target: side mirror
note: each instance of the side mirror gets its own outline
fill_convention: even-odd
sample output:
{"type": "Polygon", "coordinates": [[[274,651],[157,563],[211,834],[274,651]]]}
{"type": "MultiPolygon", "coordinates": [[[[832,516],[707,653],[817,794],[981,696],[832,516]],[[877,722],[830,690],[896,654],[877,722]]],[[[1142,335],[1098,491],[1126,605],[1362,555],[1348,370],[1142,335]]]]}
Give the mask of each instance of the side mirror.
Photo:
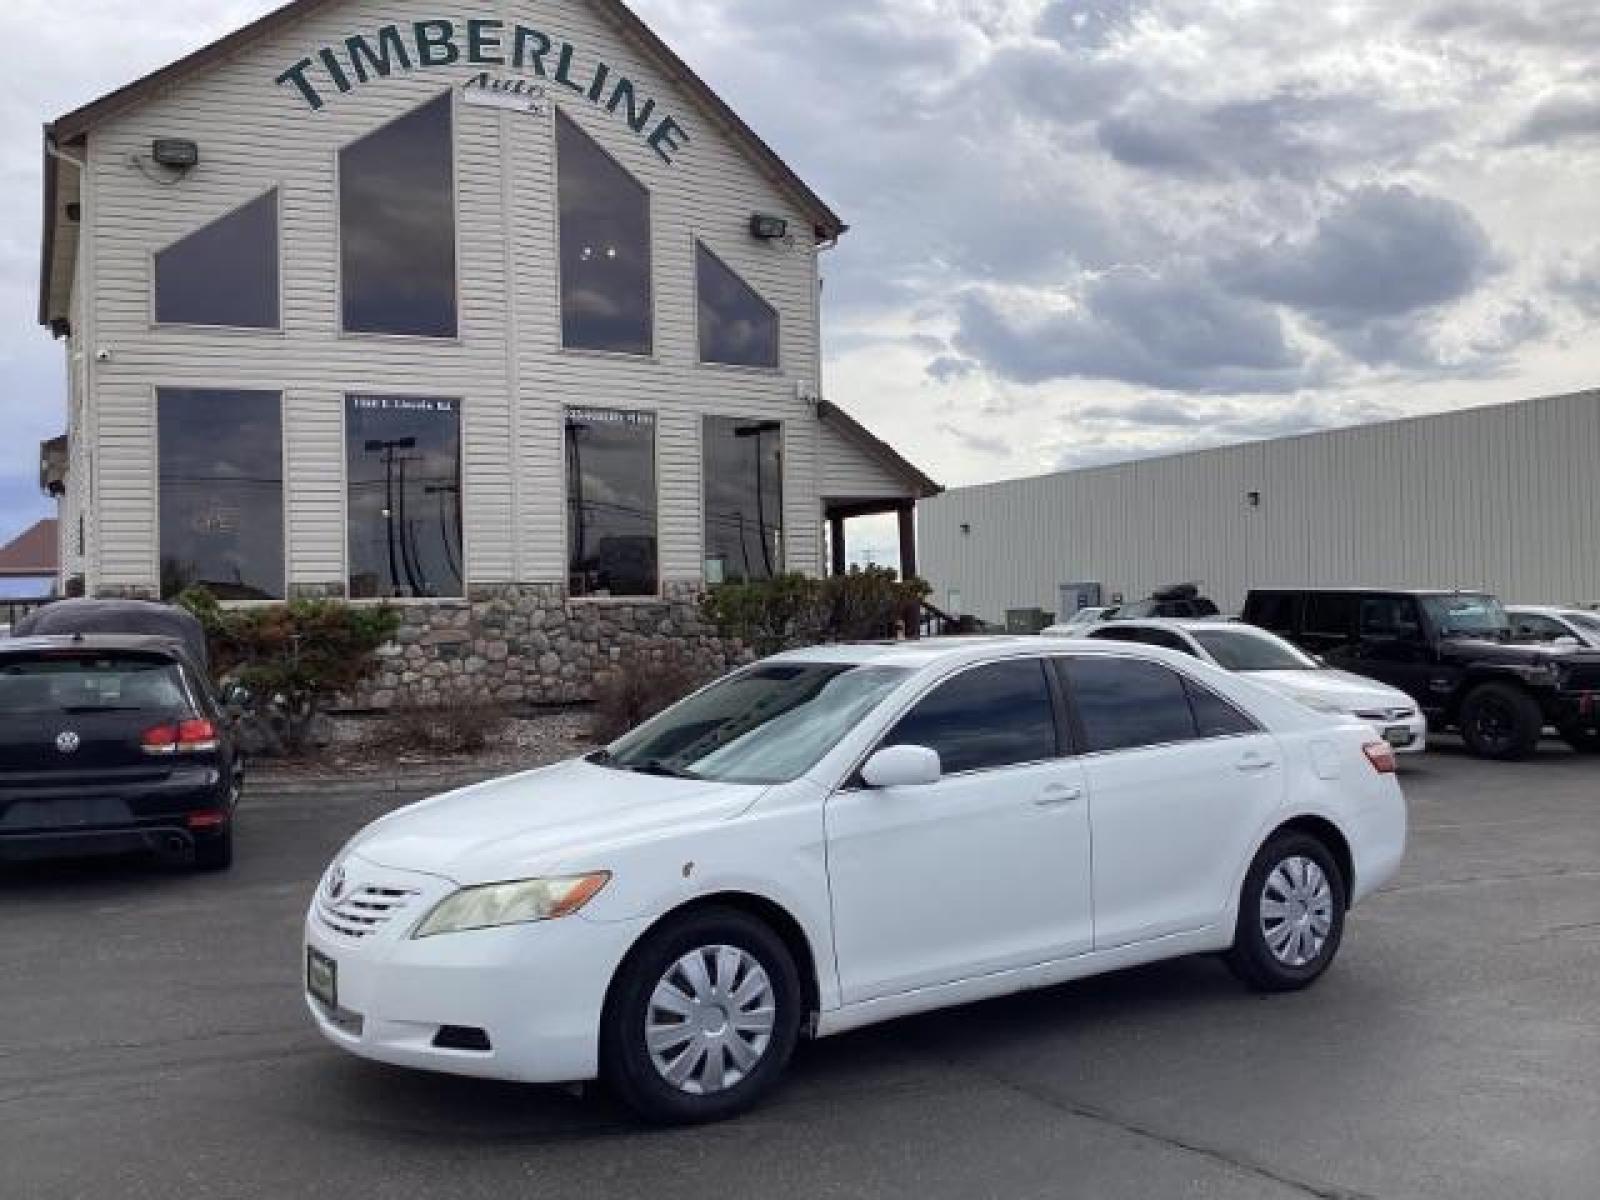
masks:
{"type": "Polygon", "coordinates": [[[885,788],[926,785],[938,782],[942,773],[939,755],[930,748],[912,745],[898,745],[883,748],[872,755],[862,767],[861,776],[865,783],[872,788],[885,788]]]}

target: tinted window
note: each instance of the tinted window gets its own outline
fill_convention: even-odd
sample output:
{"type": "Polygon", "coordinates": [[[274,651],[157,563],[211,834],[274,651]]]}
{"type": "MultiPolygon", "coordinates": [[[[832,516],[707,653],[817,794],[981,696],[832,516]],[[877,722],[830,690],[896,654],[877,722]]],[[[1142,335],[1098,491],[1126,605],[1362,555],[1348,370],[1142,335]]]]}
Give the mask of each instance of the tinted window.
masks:
{"type": "Polygon", "coordinates": [[[349,591],[352,598],[462,596],[461,501],[458,404],[453,398],[354,396],[347,398],[346,423],[349,536],[349,591]]]}
{"type": "Polygon", "coordinates": [[[1209,689],[1189,679],[1184,679],[1183,683],[1188,696],[1199,736],[1203,738],[1239,735],[1258,731],[1255,723],[1228,702],[1209,689]]]}
{"type": "Polygon", "coordinates": [[[703,362],[773,368],[778,367],[778,317],[775,309],[703,244],[696,242],[696,260],[700,357],[703,362]]]}
{"type": "Polygon", "coordinates": [[[161,594],[167,599],[193,584],[203,585],[219,599],[281,599],[284,588],[282,448],[280,395],[268,392],[183,389],[158,390],[158,431],[161,594]]]}
{"type": "Polygon", "coordinates": [[[170,661],[122,654],[0,658],[0,714],[15,715],[70,710],[85,711],[108,708],[131,708],[165,714],[188,712],[189,704],[178,666],[170,661]]]}
{"type": "Polygon", "coordinates": [[[908,744],[927,747],[937,751],[945,774],[1041,761],[1059,754],[1052,700],[1041,660],[1025,659],[984,665],[964,672],[936,688],[900,721],[883,742],[885,746],[908,744]]]}
{"type": "Polygon", "coordinates": [[[657,529],[654,413],[575,408],[567,410],[566,433],[568,496],[569,586],[572,595],[654,595],[657,589],[657,529]]]}
{"type": "Polygon", "coordinates": [[[1252,592],[1247,601],[1246,618],[1250,623],[1276,632],[1288,634],[1294,632],[1294,623],[1296,594],[1283,592],[1252,592]]]}
{"type": "Polygon", "coordinates": [[[568,347],[646,355],[652,351],[650,212],[648,191],[568,117],[558,111],[556,117],[559,183],[561,301],[564,345],[568,347]]]}
{"type": "Polygon", "coordinates": [[[710,584],[771,578],[783,570],[782,540],[783,498],[782,426],[780,422],[708,417],[703,422],[703,461],[706,580],[710,584]]]}
{"type": "Polygon", "coordinates": [[[157,322],[233,327],[276,328],[279,324],[278,194],[275,189],[198,230],[156,254],[154,262],[155,282],[155,314],[157,322]]]}
{"type": "Polygon", "coordinates": [[[339,157],[341,262],[344,330],[452,338],[457,333],[452,114],[451,96],[447,93],[344,148],[339,157]]]}
{"type": "Polygon", "coordinates": [[[1106,751],[1192,740],[1196,735],[1195,721],[1181,676],[1159,664],[1129,659],[1083,657],[1065,660],[1065,672],[1084,735],[1086,751],[1106,751]]]}
{"type": "Polygon", "coordinates": [[[1362,597],[1360,604],[1360,630],[1362,635],[1417,640],[1422,636],[1419,612],[1416,600],[1408,596],[1379,596],[1362,597]]]}
{"type": "Polygon", "coordinates": [[[1337,593],[1317,593],[1307,596],[1305,605],[1304,632],[1308,634],[1347,637],[1352,634],[1359,597],[1351,594],[1337,593]]]}
{"type": "Polygon", "coordinates": [[[1155,646],[1195,656],[1194,651],[1184,639],[1168,630],[1137,627],[1127,628],[1108,626],[1088,635],[1098,640],[1110,640],[1155,646]]]}

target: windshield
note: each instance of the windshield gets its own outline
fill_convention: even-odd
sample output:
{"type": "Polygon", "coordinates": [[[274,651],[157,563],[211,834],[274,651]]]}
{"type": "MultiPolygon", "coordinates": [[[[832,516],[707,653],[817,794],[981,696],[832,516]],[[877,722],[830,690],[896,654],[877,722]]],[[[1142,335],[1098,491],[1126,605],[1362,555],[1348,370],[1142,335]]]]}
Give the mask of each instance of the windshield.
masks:
{"type": "Polygon", "coordinates": [[[1192,629],[1188,632],[1210,655],[1218,665],[1228,670],[1242,672],[1321,669],[1319,663],[1289,643],[1270,634],[1249,632],[1237,629],[1192,629]]]}
{"type": "Polygon", "coordinates": [[[1427,596],[1422,598],[1422,604],[1441,637],[1462,636],[1501,638],[1509,638],[1511,631],[1509,618],[1499,600],[1493,596],[1481,594],[1457,594],[1446,596],[1427,596]]]}
{"type": "Polygon", "coordinates": [[[187,710],[186,695],[177,665],[168,660],[123,655],[92,655],[74,654],[0,659],[0,715],[134,710],[173,713],[187,710]]]}
{"type": "Polygon", "coordinates": [[[907,669],[842,663],[767,663],[745,669],[684,700],[589,759],[613,768],[726,782],[770,784],[791,781],[808,770],[912,673],[907,669]]]}

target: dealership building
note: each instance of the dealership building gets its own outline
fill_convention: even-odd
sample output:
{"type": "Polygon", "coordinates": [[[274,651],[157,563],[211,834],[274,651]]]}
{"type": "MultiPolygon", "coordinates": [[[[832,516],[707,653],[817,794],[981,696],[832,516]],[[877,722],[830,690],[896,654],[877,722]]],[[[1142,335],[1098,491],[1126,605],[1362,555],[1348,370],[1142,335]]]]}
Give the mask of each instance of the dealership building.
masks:
{"type": "Polygon", "coordinates": [[[620,645],[660,637],[703,639],[695,599],[706,584],[843,568],[843,522],[858,515],[898,513],[904,561],[915,569],[914,506],[939,487],[822,396],[819,339],[819,256],[846,231],[842,220],[653,33],[617,0],[296,0],[235,34],[46,126],[41,320],[67,346],[70,430],[46,452],[60,505],[62,582],[96,596],[166,596],[200,583],[228,602],[316,596],[399,601],[406,623],[377,690],[390,696],[485,685],[503,698],[571,698],[620,645]]]}
{"type": "Polygon", "coordinates": [[[1224,612],[1238,612],[1251,586],[1350,586],[1490,589],[1508,602],[1600,605],[1600,391],[1590,391],[951,490],[922,506],[919,528],[923,573],[933,585],[935,603],[998,623],[1013,609],[1038,609],[1062,615],[1082,604],[1141,598],[1164,584],[1197,581],[1224,612]]]}

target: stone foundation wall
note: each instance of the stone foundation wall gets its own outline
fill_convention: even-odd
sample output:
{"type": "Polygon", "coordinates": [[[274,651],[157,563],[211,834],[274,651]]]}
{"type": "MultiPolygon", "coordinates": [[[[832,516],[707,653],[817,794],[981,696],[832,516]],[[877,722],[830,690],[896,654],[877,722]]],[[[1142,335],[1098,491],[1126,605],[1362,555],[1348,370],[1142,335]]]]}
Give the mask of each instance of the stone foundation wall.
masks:
{"type": "Polygon", "coordinates": [[[669,585],[664,599],[570,600],[561,585],[475,585],[467,601],[406,602],[399,607],[402,623],[395,642],[380,651],[380,672],[351,699],[354,706],[381,708],[470,697],[509,703],[576,703],[591,700],[595,677],[630,652],[663,656],[674,650],[706,673],[721,673],[749,657],[738,643],[725,641],[700,619],[700,589],[692,584],[669,585]]]}

